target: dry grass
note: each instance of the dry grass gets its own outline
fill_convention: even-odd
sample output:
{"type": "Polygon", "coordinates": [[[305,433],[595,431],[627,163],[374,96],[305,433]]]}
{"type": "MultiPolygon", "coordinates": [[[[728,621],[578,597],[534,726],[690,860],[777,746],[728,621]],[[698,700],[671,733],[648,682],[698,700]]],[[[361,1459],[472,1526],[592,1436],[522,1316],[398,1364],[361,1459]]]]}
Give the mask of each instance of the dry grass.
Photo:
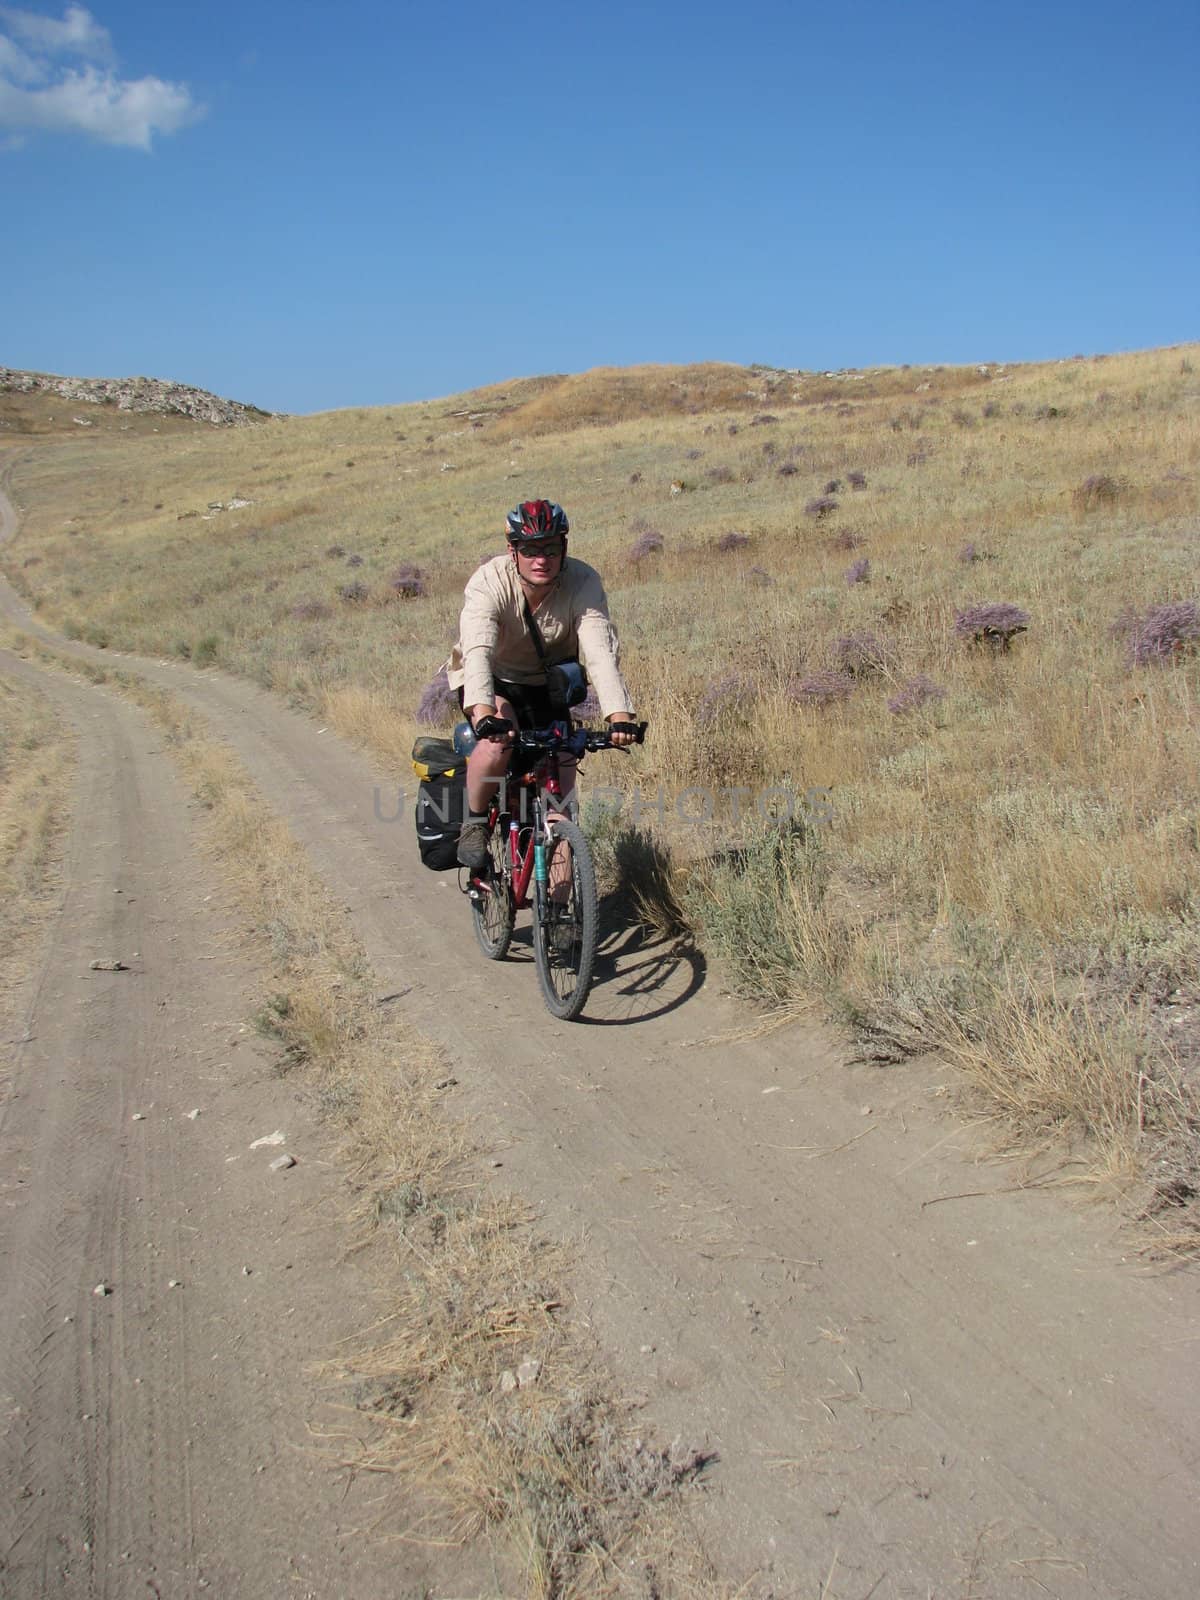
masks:
{"type": "Polygon", "coordinates": [[[7,1038],[15,1021],[10,1008],[19,980],[29,968],[58,896],[62,844],[69,819],[69,791],[75,760],[73,740],[45,698],[0,678],[0,1029],[7,1038]]]}
{"type": "Polygon", "coordinates": [[[740,987],[781,1004],[826,1003],[864,1028],[880,1054],[929,1047],[929,1006],[974,1007],[1017,956],[1050,995],[1074,972],[1172,967],[1176,991],[1127,1008],[1129,1024],[1155,1059],[1166,1061],[1166,1022],[1188,1093],[1200,1074],[1195,948],[1200,888],[1194,797],[1200,780],[1197,658],[1134,670],[1110,628],[1124,608],[1196,597],[1200,468],[1193,348],[1002,369],[890,369],[828,376],[719,366],[639,369],[527,380],[423,405],[275,420],[257,429],[38,443],[15,472],[30,515],[8,568],[49,620],[135,650],[178,651],[248,675],[302,704],[403,771],[418,695],[449,649],[464,578],[497,545],[503,509],[526,492],[551,492],[570,509],[574,550],[605,572],[638,706],[653,724],[645,751],[589,768],[603,783],[668,799],[654,848],[673,859],[669,900],[690,863],[689,915],[712,950],[729,952],[724,903],[736,899],[740,837],[722,800],[707,830],[674,816],[673,796],[686,785],[828,787],[835,815],[804,866],[756,879],[758,945],[733,974],[740,987]],[[1032,620],[1008,651],[972,647],[955,636],[955,611],[988,600],[1019,605],[1032,620]],[[841,639],[869,631],[884,648],[840,702],[798,692],[840,662],[841,639]],[[403,560],[428,573],[427,599],[388,598],[386,576],[403,560]],[[905,685],[922,676],[945,692],[903,715],[888,709],[905,685]],[[348,577],[366,584],[371,602],[350,606],[337,597],[348,577]],[[661,550],[627,559],[648,528],[661,536],[661,550]],[[236,494],[255,501],[240,511],[207,512],[236,494]],[[847,583],[852,561],[869,560],[868,581],[847,583]]]}
{"type": "MultiPolygon", "coordinates": [[[[686,1525],[679,1491],[702,1473],[705,1458],[691,1451],[667,1451],[639,1433],[594,1350],[570,1323],[570,1261],[565,1251],[543,1238],[519,1200],[484,1193],[477,1174],[479,1153],[443,1105],[451,1070],[445,1056],[381,1007],[364,954],[288,829],[268,812],[230,752],[210,739],[203,719],[160,691],[120,673],[106,675],[153,716],[207,814],[206,845],[223,866],[230,893],[260,937],[256,954],[272,975],[256,1025],[279,1045],[279,1071],[301,1076],[335,1129],[350,1191],[346,1218],[359,1247],[372,1245],[388,1264],[389,1312],[319,1373],[326,1387],[344,1397],[345,1426],[324,1436],[333,1460],[394,1478],[397,1490],[379,1530],[409,1538],[465,1542],[486,1535],[502,1549],[511,1577],[531,1598],[619,1595],[727,1597],[686,1525]]],[[[49,663],[62,664],[52,651],[25,638],[21,646],[49,663]]]]}

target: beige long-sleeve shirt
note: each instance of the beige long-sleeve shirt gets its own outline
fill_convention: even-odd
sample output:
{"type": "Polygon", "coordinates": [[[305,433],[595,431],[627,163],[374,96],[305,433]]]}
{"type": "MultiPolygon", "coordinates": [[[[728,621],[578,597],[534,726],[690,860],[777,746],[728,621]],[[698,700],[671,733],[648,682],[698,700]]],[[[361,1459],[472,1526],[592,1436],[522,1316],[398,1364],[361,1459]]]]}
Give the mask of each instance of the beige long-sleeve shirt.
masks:
{"type": "MultiPolygon", "coordinates": [[[[524,616],[524,597],[512,558],[506,552],[479,567],[467,583],[460,621],[460,634],[446,667],[451,688],[463,688],[465,705],[495,704],[494,679],[529,685],[545,683],[545,674],[524,616]]],[[[620,670],[618,638],[609,618],[606,597],[599,574],[587,564],[568,556],[554,585],[534,614],[550,664],[580,659],[596,694],[604,716],[634,708],[620,670]]]]}

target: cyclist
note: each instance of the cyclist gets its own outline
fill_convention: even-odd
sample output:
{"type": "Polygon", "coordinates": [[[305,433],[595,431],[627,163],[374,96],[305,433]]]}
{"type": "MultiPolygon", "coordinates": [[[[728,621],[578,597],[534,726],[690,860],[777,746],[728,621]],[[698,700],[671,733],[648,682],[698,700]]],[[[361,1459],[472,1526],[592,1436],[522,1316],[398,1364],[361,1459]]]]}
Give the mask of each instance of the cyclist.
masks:
{"type": "MultiPolygon", "coordinates": [[[[523,502],[506,515],[508,552],[484,563],[467,582],[458,639],[447,666],[449,682],[479,739],[467,761],[467,815],[457,851],[460,863],[476,872],[485,864],[488,845],[488,806],[508,768],[515,727],[541,727],[565,713],[551,701],[544,667],[578,659],[595,689],[603,717],[613,726],[613,744],[632,744],[636,719],[619,664],[619,647],[599,573],[567,553],[568,518],[560,505],[541,499],[523,502]]],[[[569,791],[574,776],[565,761],[563,775],[569,791]]]]}

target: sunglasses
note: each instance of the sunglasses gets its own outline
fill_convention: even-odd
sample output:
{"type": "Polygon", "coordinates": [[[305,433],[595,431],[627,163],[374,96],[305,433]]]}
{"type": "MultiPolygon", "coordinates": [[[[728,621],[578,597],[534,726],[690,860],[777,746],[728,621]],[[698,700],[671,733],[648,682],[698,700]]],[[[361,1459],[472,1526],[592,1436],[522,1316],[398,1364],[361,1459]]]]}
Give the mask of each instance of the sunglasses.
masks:
{"type": "Polygon", "coordinates": [[[561,537],[549,540],[532,542],[522,541],[514,544],[514,548],[520,555],[532,558],[559,556],[563,554],[564,543],[561,537]]]}

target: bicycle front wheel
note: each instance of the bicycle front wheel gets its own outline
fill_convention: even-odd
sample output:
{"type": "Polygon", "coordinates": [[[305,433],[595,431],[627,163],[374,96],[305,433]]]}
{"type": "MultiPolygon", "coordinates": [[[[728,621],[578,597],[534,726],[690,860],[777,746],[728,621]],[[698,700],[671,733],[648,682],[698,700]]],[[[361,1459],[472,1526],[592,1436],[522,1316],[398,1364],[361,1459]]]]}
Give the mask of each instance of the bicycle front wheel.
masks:
{"type": "Polygon", "coordinates": [[[548,846],[548,883],[538,888],[535,895],[533,937],[536,966],[544,1000],[551,1014],[561,1020],[574,1020],[582,1010],[591,987],[598,936],[598,898],[593,860],[587,839],[577,824],[564,820],[554,822],[548,846]]]}
{"type": "Polygon", "coordinates": [[[514,899],[506,863],[507,835],[501,827],[495,827],[490,837],[488,861],[472,886],[471,904],[475,935],[482,951],[491,960],[502,960],[508,951],[514,927],[515,917],[514,899]]]}

